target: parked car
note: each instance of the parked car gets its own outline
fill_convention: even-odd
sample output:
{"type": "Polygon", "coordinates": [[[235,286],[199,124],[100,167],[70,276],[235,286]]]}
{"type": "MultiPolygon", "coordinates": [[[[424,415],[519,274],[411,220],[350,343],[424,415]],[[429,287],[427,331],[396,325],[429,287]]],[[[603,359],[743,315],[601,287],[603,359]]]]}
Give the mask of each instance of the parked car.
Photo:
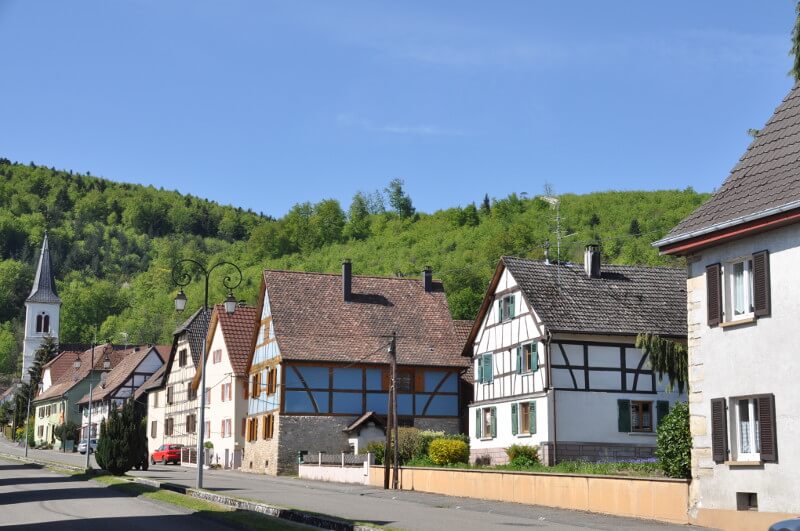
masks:
{"type": "Polygon", "coordinates": [[[150,460],[151,464],[155,464],[159,462],[165,465],[169,462],[175,464],[179,464],[181,459],[181,452],[182,444],[164,444],[154,451],[150,460]]]}
{"type": "Polygon", "coordinates": [[[800,530],[800,518],[793,518],[774,523],[770,526],[769,531],[796,531],[800,530]]]}
{"type": "MultiPolygon", "coordinates": [[[[78,450],[80,454],[85,454],[87,450],[87,439],[82,439],[78,446],[78,450]]],[[[90,441],[89,453],[94,453],[97,449],[97,439],[93,437],[90,441]]]]}

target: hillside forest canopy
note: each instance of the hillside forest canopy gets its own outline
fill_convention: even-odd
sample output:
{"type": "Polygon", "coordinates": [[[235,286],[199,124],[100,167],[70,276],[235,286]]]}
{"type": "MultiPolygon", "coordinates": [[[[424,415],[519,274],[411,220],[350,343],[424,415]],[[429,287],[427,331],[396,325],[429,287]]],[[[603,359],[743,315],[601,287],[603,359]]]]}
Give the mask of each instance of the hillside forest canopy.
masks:
{"type": "MultiPolygon", "coordinates": [[[[348,206],[333,199],[296,204],[280,218],[150,186],[118,183],[102,178],[30,164],[21,164],[0,158],[0,375],[18,374],[24,322],[24,301],[29,293],[44,233],[47,229],[57,286],[62,301],[60,339],[61,343],[90,343],[96,324],[98,340],[131,343],[168,343],[176,324],[187,317],[175,313],[172,300],[177,290],[170,277],[173,264],[188,257],[210,265],[224,259],[240,265],[245,279],[236,292],[237,298],[255,304],[262,270],[270,268],[338,273],[343,258],[353,259],[353,274],[419,276],[424,266],[432,265],[435,277],[443,280],[453,318],[473,319],[499,257],[509,255],[542,259],[547,241],[551,260],[556,258],[556,210],[544,199],[515,193],[499,199],[482,192],[473,203],[429,213],[417,212],[400,179],[389,181],[383,190],[357,192],[348,206]]],[[[605,263],[681,266],[675,258],[660,256],[651,244],[709,197],[688,188],[684,190],[606,192],[560,195],[561,260],[580,262],[585,244],[600,242],[605,263]]],[[[189,310],[202,304],[202,282],[194,282],[186,288],[189,310]]],[[[226,295],[220,278],[211,282],[210,301],[221,301],[226,295]]]]}

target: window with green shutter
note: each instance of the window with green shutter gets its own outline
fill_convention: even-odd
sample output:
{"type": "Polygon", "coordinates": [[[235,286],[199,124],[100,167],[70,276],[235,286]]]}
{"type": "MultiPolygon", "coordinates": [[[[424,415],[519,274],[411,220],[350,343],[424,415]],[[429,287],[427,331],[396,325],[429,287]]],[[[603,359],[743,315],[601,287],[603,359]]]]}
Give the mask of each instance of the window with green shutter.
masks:
{"type": "Polygon", "coordinates": [[[477,368],[476,375],[477,373],[476,381],[479,383],[483,383],[483,357],[479,357],[476,361],[477,368]]]}
{"type": "Polygon", "coordinates": [[[631,431],[631,400],[620,399],[618,402],[618,431],[627,433],[631,431]]]}
{"type": "Polygon", "coordinates": [[[511,423],[512,435],[518,435],[518,405],[515,403],[511,403],[511,423]]]}
{"type": "Polygon", "coordinates": [[[482,412],[481,408],[475,408],[475,438],[480,439],[482,435],[482,412]]]}
{"type": "Polygon", "coordinates": [[[497,422],[496,407],[492,407],[490,410],[490,429],[491,437],[494,438],[497,436],[497,422]]]}
{"type": "Polygon", "coordinates": [[[537,434],[537,422],[536,405],[535,401],[529,402],[529,434],[537,434]]]}
{"type": "Polygon", "coordinates": [[[523,361],[523,349],[522,345],[516,347],[516,373],[520,375],[523,371],[524,362],[523,361]]]}
{"type": "Polygon", "coordinates": [[[483,355],[482,360],[483,364],[482,373],[482,383],[489,383],[493,381],[493,353],[488,353],[483,355]]]}

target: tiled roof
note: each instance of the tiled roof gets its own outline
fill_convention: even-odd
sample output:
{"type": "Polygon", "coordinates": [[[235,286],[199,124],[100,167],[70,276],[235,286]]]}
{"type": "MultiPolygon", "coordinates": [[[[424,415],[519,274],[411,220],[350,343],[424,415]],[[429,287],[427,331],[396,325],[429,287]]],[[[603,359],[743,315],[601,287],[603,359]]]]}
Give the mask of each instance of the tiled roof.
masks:
{"type": "MultiPolygon", "coordinates": [[[[71,389],[78,383],[84,379],[89,375],[92,356],[92,350],[91,348],[79,354],[81,365],[79,369],[72,368],[64,372],[59,380],[55,381],[52,386],[36,397],[35,401],[45,400],[59,397],[71,389]]],[[[95,347],[94,352],[94,369],[97,371],[102,371],[105,354],[108,354],[112,369],[117,366],[132,349],[126,350],[120,350],[116,349],[110,344],[103,344],[95,347]]]]}
{"type": "Polygon", "coordinates": [[[475,321],[469,320],[453,320],[454,324],[457,335],[460,343],[466,342],[473,325],[475,321]]]}
{"type": "Polygon", "coordinates": [[[191,355],[195,367],[197,367],[200,360],[201,353],[203,349],[202,345],[203,339],[207,333],[211,310],[203,311],[203,308],[199,308],[183,323],[172,333],[176,336],[185,333],[188,335],[188,341],[190,345],[191,355]]]}
{"type": "MultiPolygon", "coordinates": [[[[124,351],[124,356],[120,362],[107,373],[103,384],[95,387],[92,392],[92,401],[95,402],[103,400],[116,391],[120,386],[126,382],[150,353],[154,349],[163,362],[164,358],[159,349],[149,346],[136,346],[124,351]]],[[[89,402],[89,396],[87,392],[77,403],[84,404],[89,402]]]]}
{"type": "Polygon", "coordinates": [[[796,84],[751,144],[725,181],[712,197],[676,226],[662,239],[653,245],[664,245],[716,230],[722,226],[729,226],[772,214],[784,209],[800,208],[800,84],[796,84]]]}
{"type": "Polygon", "coordinates": [[[39,260],[32,289],[25,302],[50,303],[62,303],[57,293],[55,282],[53,277],[47,233],[45,233],[39,260]]]}
{"type": "Polygon", "coordinates": [[[686,290],[686,271],[680,268],[603,265],[600,278],[589,278],[581,265],[566,263],[560,266],[560,290],[556,264],[503,256],[497,270],[505,266],[514,277],[528,302],[551,332],[634,335],[644,331],[672,337],[681,337],[687,335],[686,290]]]}
{"type": "Polygon", "coordinates": [[[367,411],[362,415],[355,420],[342,431],[350,433],[359,428],[363,425],[370,421],[374,422],[376,426],[382,429],[385,429],[385,422],[383,418],[372,411],[367,411]]]}
{"type": "Polygon", "coordinates": [[[49,368],[50,372],[50,378],[51,384],[54,384],[60,380],[65,374],[73,369],[73,363],[76,356],[80,354],[83,350],[78,351],[74,350],[66,350],[61,352],[42,367],[43,371],[49,368]]]}
{"type": "Polygon", "coordinates": [[[267,270],[263,273],[263,286],[268,292],[277,342],[283,359],[345,362],[388,363],[387,345],[393,332],[397,332],[397,360],[401,365],[464,366],[466,362],[460,356],[462,345],[451,317],[441,282],[434,281],[432,292],[425,293],[421,279],[352,276],[352,301],[344,302],[342,291],[342,280],[340,275],[267,270]]]}
{"type": "Polygon", "coordinates": [[[253,350],[253,339],[257,321],[256,307],[239,305],[233,314],[228,314],[221,304],[215,306],[207,343],[210,348],[212,338],[215,331],[215,324],[219,322],[232,368],[236,376],[246,376],[249,358],[253,350]]]}

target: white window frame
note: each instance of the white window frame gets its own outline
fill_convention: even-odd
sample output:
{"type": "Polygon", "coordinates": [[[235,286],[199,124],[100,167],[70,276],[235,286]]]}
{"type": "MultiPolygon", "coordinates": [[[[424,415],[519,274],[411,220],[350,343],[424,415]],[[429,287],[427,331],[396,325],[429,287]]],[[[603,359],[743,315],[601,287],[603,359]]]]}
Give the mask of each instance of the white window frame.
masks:
{"type": "Polygon", "coordinates": [[[737,448],[736,461],[744,461],[751,462],[760,461],[760,446],[758,412],[758,397],[736,397],[731,399],[735,405],[733,430],[737,448]],[[747,435],[749,445],[752,451],[748,452],[743,451],[741,426],[742,418],[742,402],[746,402],[748,410],[748,422],[750,426],[747,435]]]}
{"type": "Polygon", "coordinates": [[[723,292],[723,300],[724,322],[732,322],[754,318],[753,301],[753,259],[752,255],[748,255],[735,258],[724,263],[723,270],[724,287],[723,292]],[[743,264],[743,303],[746,311],[735,316],[733,306],[735,297],[734,292],[734,269],[737,264],[743,264]]]}
{"type": "Polygon", "coordinates": [[[516,298],[513,294],[509,294],[501,297],[498,302],[499,306],[499,310],[500,318],[499,322],[507,322],[513,319],[512,313],[516,314],[515,309],[511,307],[516,303],[516,298]]]}

